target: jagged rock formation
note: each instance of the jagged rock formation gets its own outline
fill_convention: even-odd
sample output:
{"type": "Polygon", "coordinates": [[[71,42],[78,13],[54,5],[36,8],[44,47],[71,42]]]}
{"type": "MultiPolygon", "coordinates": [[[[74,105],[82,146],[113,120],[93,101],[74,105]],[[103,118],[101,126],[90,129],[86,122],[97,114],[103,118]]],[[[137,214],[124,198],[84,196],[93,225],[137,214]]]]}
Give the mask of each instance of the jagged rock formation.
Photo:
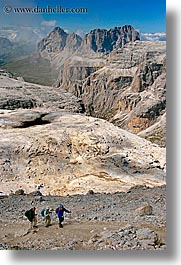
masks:
{"type": "Polygon", "coordinates": [[[135,31],[133,27],[129,25],[126,25],[122,27],[116,27],[112,29],[108,30],[104,29],[95,29],[90,31],[90,33],[86,34],[85,38],[83,39],[82,44],[80,48],[83,52],[91,52],[91,51],[104,53],[102,52],[110,52],[114,49],[124,47],[125,44],[129,42],[133,42],[140,39],[139,32],[135,31]]]}
{"type": "MultiPolygon", "coordinates": [[[[80,75],[86,70],[91,68],[84,67],[84,64],[79,61],[73,60],[64,64],[64,70],[61,76],[61,82],[63,87],[82,98],[87,114],[94,116],[103,118],[112,122],[120,127],[135,133],[138,133],[148,128],[158,122],[161,116],[165,114],[166,110],[166,65],[165,60],[166,46],[164,42],[149,43],[147,42],[136,42],[133,44],[128,44],[122,49],[110,53],[104,66],[99,63],[99,69],[88,74],[80,75]]],[[[164,125],[160,130],[161,134],[165,137],[166,133],[164,125]]],[[[156,142],[164,146],[166,142],[163,140],[156,142]]],[[[153,142],[156,138],[152,137],[153,142]]]]}
{"type": "Polygon", "coordinates": [[[95,52],[101,53],[106,52],[110,52],[114,49],[124,47],[125,44],[129,42],[133,42],[140,39],[139,32],[135,31],[133,27],[129,25],[126,25],[122,27],[116,27],[112,29],[108,30],[104,29],[96,29],[92,30],[82,39],[81,37],[74,33],[69,34],[65,32],[61,27],[57,27],[46,37],[38,43],[38,50],[43,57],[51,57],[56,54],[56,55],[62,52],[66,53],[68,49],[69,53],[69,56],[75,52],[79,53],[83,54],[95,52]]]}
{"type": "MultiPolygon", "coordinates": [[[[68,91],[81,98],[87,114],[93,116],[103,118],[112,122],[120,127],[135,133],[139,133],[150,127],[154,130],[154,124],[159,122],[162,116],[165,117],[166,107],[166,42],[149,42],[139,41],[139,34],[130,26],[125,26],[108,30],[96,29],[87,34],[83,40],[77,44],[75,49],[71,49],[67,42],[67,38],[61,45],[58,41],[58,46],[62,47],[59,52],[50,52],[52,66],[59,71],[57,86],[68,91]],[[66,51],[69,46],[69,52],[66,51]]],[[[165,126],[159,125],[161,134],[163,138],[159,140],[153,135],[158,133],[152,131],[153,137],[148,138],[164,147],[166,135],[165,126]]],[[[56,41],[50,39],[55,35],[55,31],[44,40],[45,44],[40,52],[41,57],[51,44],[53,46],[56,41]]],[[[56,29],[60,35],[59,42],[64,34],[61,29],[56,29]]],[[[74,34],[74,40],[76,35],[74,34]]]]}
{"type": "Polygon", "coordinates": [[[131,27],[125,27],[107,31],[93,31],[86,36],[90,41],[84,42],[75,34],[68,34],[58,27],[39,44],[39,55],[50,60],[51,64],[60,73],[56,88],[27,83],[20,78],[14,78],[11,74],[1,71],[0,78],[0,106],[1,110],[0,119],[0,131],[3,138],[0,142],[1,164],[1,186],[3,192],[8,192],[10,188],[17,189],[33,190],[43,184],[45,193],[64,194],[84,193],[90,190],[101,192],[112,192],[126,190],[134,185],[141,184],[152,186],[165,184],[165,150],[140,137],[144,137],[164,147],[165,143],[166,73],[165,53],[166,49],[164,42],[151,43],[136,41],[137,35],[131,27]],[[117,31],[125,33],[125,40],[131,42],[119,47],[124,43],[118,35],[111,49],[109,44],[104,52],[107,37],[112,38],[117,31]],[[140,135],[139,137],[119,128],[113,124],[140,135]],[[90,45],[91,38],[96,40],[96,47],[90,45]],[[85,113],[96,118],[76,114],[74,113],[85,113]],[[90,51],[85,54],[85,50],[90,51]]]}
{"type": "Polygon", "coordinates": [[[113,49],[122,47],[128,42],[132,42],[139,39],[139,33],[135,31],[133,27],[127,25],[123,27],[116,27],[113,29],[108,30],[104,29],[97,29],[93,30],[89,33],[83,39],[75,33],[67,34],[64,30],[59,27],[57,27],[45,38],[40,42],[39,42],[37,51],[42,57],[50,60],[52,65],[52,69],[59,69],[59,83],[67,86],[69,81],[72,83],[78,80],[84,79],[92,73],[104,65],[105,61],[102,57],[103,53],[112,51],[113,49]]]}
{"type": "Polygon", "coordinates": [[[136,43],[128,45],[122,50],[110,54],[107,65],[106,65],[86,78],[82,83],[82,89],[78,95],[81,94],[88,113],[95,116],[104,117],[109,119],[119,111],[123,114],[127,111],[130,112],[140,101],[144,102],[146,97],[154,100],[154,97],[164,102],[165,86],[165,43],[150,43],[136,42],[136,43]],[[153,56],[149,55],[149,49],[153,49],[153,56]],[[144,96],[144,100],[142,101],[143,96],[144,96]],[[155,97],[154,94],[158,94],[155,97]]]}
{"type": "Polygon", "coordinates": [[[60,63],[71,56],[80,46],[82,41],[81,37],[74,33],[70,34],[67,34],[64,30],[59,27],[56,27],[50,34],[41,41],[38,44],[38,48],[37,46],[38,51],[43,58],[50,59],[52,63],[58,67],[58,63],[60,63]],[[57,58],[55,57],[58,57],[58,61],[57,63],[57,58]],[[54,61],[55,59],[56,63],[54,61]]]}
{"type": "Polygon", "coordinates": [[[43,194],[57,194],[62,195],[80,193],[86,193],[90,190],[97,192],[112,192],[128,190],[132,186],[139,184],[144,184],[150,186],[157,186],[165,184],[165,149],[157,146],[144,139],[123,130],[104,120],[85,116],[84,115],[59,112],[36,111],[28,110],[11,111],[3,110],[0,115],[0,132],[1,136],[0,143],[0,171],[1,191],[6,193],[21,188],[28,192],[35,190],[41,185],[43,194]]]}

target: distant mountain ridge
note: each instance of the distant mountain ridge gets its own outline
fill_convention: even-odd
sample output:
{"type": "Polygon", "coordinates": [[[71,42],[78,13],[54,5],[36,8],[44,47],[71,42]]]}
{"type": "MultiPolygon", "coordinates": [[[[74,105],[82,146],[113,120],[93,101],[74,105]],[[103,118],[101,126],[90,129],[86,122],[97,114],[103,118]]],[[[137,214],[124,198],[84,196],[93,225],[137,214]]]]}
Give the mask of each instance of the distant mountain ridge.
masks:
{"type": "Polygon", "coordinates": [[[133,42],[137,40],[140,40],[139,32],[134,29],[131,25],[126,25],[122,27],[115,27],[112,29],[107,30],[105,29],[95,29],[90,31],[90,33],[86,34],[81,47],[83,49],[91,49],[95,52],[110,52],[114,49],[124,47],[125,44],[129,42],[133,42]]]}
{"type": "Polygon", "coordinates": [[[37,47],[38,53],[39,51],[43,58],[51,58],[53,55],[61,52],[64,51],[64,53],[68,52],[68,56],[70,56],[72,54],[80,47],[82,40],[80,36],[74,33],[69,34],[65,32],[62,28],[58,27],[57,26],[54,30],[49,33],[47,37],[43,38],[38,44],[37,47]]]}
{"type": "Polygon", "coordinates": [[[142,42],[143,41],[166,41],[166,33],[164,32],[158,32],[154,33],[142,33],[140,34],[142,42]]]}
{"type": "Polygon", "coordinates": [[[19,43],[13,42],[7,38],[3,37],[0,37],[0,66],[5,64],[9,62],[11,62],[17,59],[19,59],[23,56],[25,56],[30,55],[33,51],[33,46],[32,48],[29,44],[23,43],[19,43]]]}
{"type": "Polygon", "coordinates": [[[30,56],[36,49],[37,42],[41,40],[48,32],[47,30],[40,29],[36,28],[20,26],[19,27],[15,26],[9,27],[11,26],[6,26],[8,27],[1,27],[0,30],[0,66],[15,62],[17,60],[23,59],[21,58],[25,56],[30,56]]]}
{"type": "Polygon", "coordinates": [[[10,26],[6,27],[1,27],[0,30],[0,37],[3,37],[8,39],[13,42],[28,42],[35,45],[38,41],[40,41],[43,37],[47,35],[50,29],[48,30],[41,28],[37,28],[21,26],[10,26]]]}
{"type": "Polygon", "coordinates": [[[139,33],[130,25],[126,25],[122,27],[116,27],[112,29],[108,30],[104,29],[96,29],[92,30],[88,33],[87,33],[83,39],[78,35],[74,33],[69,34],[65,32],[62,28],[56,27],[47,37],[43,38],[43,40],[38,43],[38,51],[44,55],[48,53],[50,55],[64,50],[68,50],[74,52],[78,49],[78,52],[82,53],[83,52],[110,52],[114,49],[124,47],[125,44],[129,42],[133,42],[140,39],[139,33]]]}

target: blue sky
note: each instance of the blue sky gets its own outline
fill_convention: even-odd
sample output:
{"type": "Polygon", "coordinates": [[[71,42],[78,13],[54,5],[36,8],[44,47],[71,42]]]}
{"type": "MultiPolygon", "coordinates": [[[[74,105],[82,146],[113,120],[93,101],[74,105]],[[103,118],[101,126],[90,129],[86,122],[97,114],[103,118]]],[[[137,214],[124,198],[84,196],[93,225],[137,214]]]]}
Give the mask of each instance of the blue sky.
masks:
{"type": "Polygon", "coordinates": [[[1,26],[15,25],[20,26],[28,26],[39,27],[41,26],[53,28],[55,26],[59,26],[71,32],[80,31],[87,32],[95,28],[104,28],[108,29],[117,26],[122,26],[126,24],[131,24],[136,29],[138,29],[142,32],[166,32],[166,5],[165,0],[114,0],[53,0],[1,0],[0,5],[0,16],[1,26]],[[36,7],[37,5],[40,7],[47,7],[48,5],[54,8],[58,5],[63,7],[69,7],[73,8],[84,7],[89,10],[86,14],[21,14],[16,14],[12,12],[6,14],[3,10],[4,6],[21,7],[36,7]]]}

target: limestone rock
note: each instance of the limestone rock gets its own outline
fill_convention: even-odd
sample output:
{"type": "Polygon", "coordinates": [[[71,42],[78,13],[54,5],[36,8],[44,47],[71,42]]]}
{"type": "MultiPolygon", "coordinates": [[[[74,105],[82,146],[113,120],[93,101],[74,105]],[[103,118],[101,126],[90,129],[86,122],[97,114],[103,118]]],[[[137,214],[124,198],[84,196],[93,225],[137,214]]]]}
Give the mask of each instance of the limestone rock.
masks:
{"type": "MultiPolygon", "coordinates": [[[[81,81],[78,86],[72,85],[69,80],[69,84],[63,82],[64,86],[69,90],[82,98],[85,108],[86,113],[90,115],[106,119],[120,127],[135,133],[138,133],[148,128],[157,123],[161,116],[165,114],[166,110],[166,79],[165,66],[166,47],[164,42],[153,43],[141,42],[140,41],[132,44],[127,44],[123,49],[119,49],[111,53],[107,62],[105,65],[92,73],[86,78],[81,81]]],[[[164,126],[160,128],[161,135],[163,135],[165,140],[166,131],[164,126]]],[[[166,142],[162,140],[163,141],[155,141],[165,147],[166,142]]],[[[154,136],[151,140],[155,143],[154,136]]],[[[65,79],[71,79],[67,75],[65,79]]],[[[76,74],[74,78],[76,80],[76,74]]]]}
{"type": "Polygon", "coordinates": [[[38,49],[39,51],[44,53],[44,57],[48,56],[52,53],[56,53],[59,52],[65,48],[63,47],[65,47],[68,34],[61,28],[60,27],[56,27],[49,35],[40,42],[38,44],[38,49]]]}
{"type": "Polygon", "coordinates": [[[135,215],[142,216],[147,215],[151,215],[153,212],[153,207],[150,205],[147,205],[143,206],[139,208],[138,207],[135,211],[135,215]]]}
{"type": "MultiPolygon", "coordinates": [[[[123,130],[104,120],[94,118],[79,114],[74,114],[62,112],[52,112],[46,113],[42,116],[41,111],[40,114],[39,124],[29,123],[29,126],[21,127],[4,127],[0,128],[1,137],[0,142],[1,165],[0,170],[1,191],[6,192],[12,190],[17,190],[20,186],[28,193],[41,186],[41,192],[44,194],[57,194],[61,195],[81,193],[86,193],[90,190],[97,192],[112,192],[128,190],[131,186],[144,184],[151,187],[165,184],[165,149],[151,143],[144,139],[123,130]]],[[[6,122],[10,123],[15,116],[18,117],[20,123],[28,117],[28,110],[24,111],[17,110],[12,112],[0,113],[0,121],[6,116],[6,122]]],[[[30,110],[30,117],[33,117],[33,110],[30,110]]],[[[36,116],[38,112],[34,110],[36,116]]]]}
{"type": "MultiPolygon", "coordinates": [[[[102,53],[97,47],[94,53],[90,45],[91,40],[87,41],[83,40],[84,49],[78,49],[73,55],[62,61],[60,52],[53,61],[54,66],[59,67],[59,85],[61,89],[65,89],[82,99],[86,113],[89,115],[106,119],[120,127],[135,133],[140,133],[158,122],[161,116],[165,114],[166,108],[166,42],[148,42],[138,41],[127,43],[121,48],[116,48],[112,51],[107,53],[102,53]]],[[[165,139],[166,131],[164,126],[159,129],[162,136],[159,141],[156,137],[148,138],[164,147],[166,143],[165,139]]],[[[90,35],[88,39],[95,34],[108,36],[100,30],[94,30],[90,35]]],[[[98,44],[103,42],[104,37],[97,37],[98,44]]]]}
{"type": "Polygon", "coordinates": [[[74,112],[84,112],[84,108],[82,100],[74,95],[68,92],[62,88],[61,90],[53,87],[38,85],[29,83],[22,80],[23,79],[16,78],[11,74],[4,71],[0,71],[0,109],[8,110],[23,109],[28,109],[41,108],[55,110],[62,110],[74,112]]]}
{"type": "Polygon", "coordinates": [[[33,108],[37,106],[36,103],[37,102],[33,99],[25,97],[27,96],[20,98],[22,97],[14,97],[12,94],[12,97],[8,99],[6,98],[1,98],[0,103],[0,109],[8,109],[12,110],[20,108],[24,108],[29,109],[33,108]]]}
{"type": "Polygon", "coordinates": [[[130,25],[126,25],[122,27],[116,27],[112,29],[108,30],[104,29],[95,29],[90,31],[90,33],[86,34],[86,35],[82,42],[81,49],[80,47],[81,50],[91,52],[89,51],[100,52],[110,52],[114,49],[124,47],[124,45],[128,42],[133,42],[140,39],[139,33],[131,26],[130,25]]]}
{"type": "Polygon", "coordinates": [[[15,191],[15,195],[24,195],[25,193],[23,189],[20,189],[15,191]]]}

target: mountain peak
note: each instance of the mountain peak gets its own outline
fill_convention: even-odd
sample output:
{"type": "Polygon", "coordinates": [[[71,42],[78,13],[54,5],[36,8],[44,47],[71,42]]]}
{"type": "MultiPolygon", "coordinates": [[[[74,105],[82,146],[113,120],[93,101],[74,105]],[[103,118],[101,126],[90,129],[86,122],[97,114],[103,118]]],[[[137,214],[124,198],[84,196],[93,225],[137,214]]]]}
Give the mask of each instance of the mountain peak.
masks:
{"type": "Polygon", "coordinates": [[[59,27],[55,27],[53,31],[50,32],[48,36],[43,39],[43,40],[38,43],[38,50],[42,52],[43,51],[50,53],[54,52],[53,53],[62,51],[64,48],[65,47],[68,34],[61,28],[59,27]]]}
{"type": "Polygon", "coordinates": [[[83,49],[89,51],[87,50],[92,50],[95,52],[111,52],[113,49],[118,48],[124,47],[125,44],[129,42],[133,42],[140,39],[139,31],[138,33],[131,25],[126,25],[122,27],[115,27],[111,29],[108,30],[104,29],[100,29],[100,28],[92,30],[87,34],[86,35],[83,41],[82,48],[83,49]]]}
{"type": "Polygon", "coordinates": [[[63,34],[61,33],[66,34],[67,34],[61,27],[57,26],[57,28],[56,26],[52,32],[58,32],[59,34],[63,34]]]}

